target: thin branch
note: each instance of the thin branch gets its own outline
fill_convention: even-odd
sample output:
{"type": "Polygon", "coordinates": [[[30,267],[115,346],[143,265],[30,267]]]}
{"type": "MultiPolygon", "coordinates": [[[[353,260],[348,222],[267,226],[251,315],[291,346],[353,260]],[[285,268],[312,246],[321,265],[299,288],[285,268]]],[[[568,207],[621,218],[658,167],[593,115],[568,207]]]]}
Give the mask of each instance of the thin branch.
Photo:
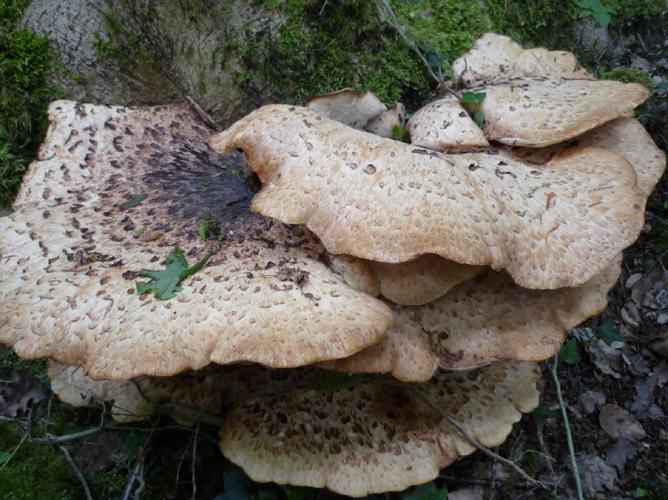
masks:
{"type": "Polygon", "coordinates": [[[135,482],[137,482],[141,473],[143,466],[144,457],[142,455],[137,461],[132,471],[131,475],[126,484],[123,494],[122,500],[130,500],[135,482]]]}
{"type": "Polygon", "coordinates": [[[70,466],[74,471],[81,484],[84,491],[85,497],[88,500],[94,500],[89,486],[85,477],[80,469],[69,452],[66,447],[60,445],[58,449],[62,452],[70,466]]]}
{"type": "Polygon", "coordinates": [[[192,499],[196,500],[197,489],[196,474],[197,445],[200,425],[200,422],[198,421],[195,428],[194,432],[192,454],[191,460],[192,492],[192,499]]]}
{"type": "Polygon", "coordinates": [[[479,443],[464,426],[457,421],[439,407],[424,394],[420,389],[414,390],[420,398],[425,404],[453,427],[475,448],[484,454],[493,459],[497,460],[511,468],[528,483],[548,490],[550,489],[548,485],[540,481],[533,478],[514,462],[496,453],[479,443]]]}
{"type": "Polygon", "coordinates": [[[583,492],[577,462],[575,456],[575,452],[570,425],[563,399],[560,382],[557,373],[557,369],[559,357],[557,353],[554,358],[554,361],[551,368],[552,379],[555,385],[556,392],[563,419],[572,471],[576,485],[577,495],[579,500],[584,500],[583,492]]]}

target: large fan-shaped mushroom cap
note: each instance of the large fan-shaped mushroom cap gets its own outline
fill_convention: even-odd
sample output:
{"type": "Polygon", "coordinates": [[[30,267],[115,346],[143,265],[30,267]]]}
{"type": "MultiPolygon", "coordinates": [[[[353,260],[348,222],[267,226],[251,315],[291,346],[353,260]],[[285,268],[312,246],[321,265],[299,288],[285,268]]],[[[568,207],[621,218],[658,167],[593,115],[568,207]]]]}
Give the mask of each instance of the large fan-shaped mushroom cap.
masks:
{"type": "Polygon", "coordinates": [[[460,103],[456,98],[444,98],[431,102],[415,112],[408,122],[407,129],[410,135],[411,143],[417,145],[438,151],[484,147],[489,145],[482,130],[477,126],[460,103]]]}
{"type": "MultiPolygon", "coordinates": [[[[535,385],[540,374],[535,364],[500,364],[465,374],[441,372],[427,385],[398,387],[379,378],[362,379],[346,388],[330,391],[297,387],[289,391],[250,400],[234,407],[221,430],[221,450],[227,458],[244,469],[251,478],[257,481],[327,488],[338,493],[358,497],[371,493],[401,490],[437,477],[440,469],[475,450],[457,431],[443,420],[420,399],[418,391],[461,424],[483,445],[493,447],[501,444],[524,412],[532,411],[538,404],[538,392],[535,385]]],[[[295,372],[279,375],[278,384],[288,378],[297,381],[305,376],[295,372]]]]}
{"type": "Polygon", "coordinates": [[[524,79],[493,84],[475,89],[486,94],[481,106],[486,121],[485,135],[488,139],[498,141],[504,144],[531,147],[542,147],[565,141],[619,117],[632,116],[633,110],[647,98],[650,92],[641,84],[629,84],[613,81],[571,80],[552,81],[524,79]]]}
{"type": "Polygon", "coordinates": [[[377,376],[340,376],[314,369],[268,370],[252,366],[222,367],[166,378],[143,378],[136,383],[91,381],[76,367],[50,366],[53,390],[68,403],[81,404],[83,397],[114,400],[115,417],[125,421],[146,417],[162,403],[170,402],[217,414],[223,409],[224,422],[220,432],[222,453],[256,481],[327,488],[351,496],[362,496],[369,493],[401,490],[433,479],[443,467],[475,450],[464,437],[431,409],[422,398],[426,398],[459,423],[484,446],[500,446],[522,414],[537,407],[539,394],[535,386],[540,374],[536,365],[529,363],[504,363],[467,373],[441,372],[426,385],[405,385],[377,376]],[[143,395],[151,401],[138,399],[143,395]]]}
{"type": "Polygon", "coordinates": [[[289,367],[348,356],[380,340],[393,319],[388,306],[349,287],[319,261],[323,248],[314,236],[303,228],[286,226],[249,211],[251,192],[240,176],[241,164],[210,150],[206,142],[212,131],[188,105],[136,109],[85,105],[60,100],[50,105],[51,128],[38,160],[31,167],[13,214],[0,220],[0,342],[11,345],[22,358],[49,357],[68,364],[83,366],[94,378],[125,379],[143,374],[169,375],[187,369],[197,369],[209,363],[256,362],[275,367],[289,367]],[[191,265],[210,252],[206,266],[181,284],[182,290],[168,301],[136,293],[135,280],[140,269],[161,269],[165,257],[178,245],[191,265]],[[197,233],[206,219],[218,235],[211,241],[202,241],[197,233]]]}
{"type": "Polygon", "coordinates": [[[532,288],[554,288],[579,285],[601,271],[618,253],[636,239],[643,224],[643,194],[637,189],[635,171],[619,154],[596,148],[576,148],[560,153],[541,169],[492,154],[442,154],[364,133],[322,117],[304,108],[275,105],[262,107],[211,139],[217,151],[243,150],[250,168],[258,174],[264,188],[253,198],[253,210],[287,223],[306,224],[333,254],[346,254],[381,262],[403,262],[425,253],[437,254],[454,261],[474,265],[490,265],[495,269],[506,269],[520,286],[532,288]]]}
{"type": "Polygon", "coordinates": [[[454,79],[460,81],[467,87],[478,84],[517,78],[534,77],[553,79],[567,78],[572,79],[594,79],[595,77],[581,66],[573,54],[565,51],[552,51],[542,48],[524,49],[509,37],[492,33],[487,33],[478,40],[470,51],[453,62],[454,79]]]}
{"type": "Polygon", "coordinates": [[[431,304],[418,307],[395,307],[395,325],[388,332],[383,341],[349,358],[323,363],[324,368],[354,373],[389,373],[402,380],[420,382],[430,378],[437,366],[449,369],[467,369],[507,360],[539,361],[549,358],[558,352],[568,330],[602,311],[607,306],[607,294],[617,280],[621,271],[621,254],[600,274],[579,287],[554,290],[528,290],[513,284],[506,274],[489,271],[457,287],[447,295],[431,304]]]}

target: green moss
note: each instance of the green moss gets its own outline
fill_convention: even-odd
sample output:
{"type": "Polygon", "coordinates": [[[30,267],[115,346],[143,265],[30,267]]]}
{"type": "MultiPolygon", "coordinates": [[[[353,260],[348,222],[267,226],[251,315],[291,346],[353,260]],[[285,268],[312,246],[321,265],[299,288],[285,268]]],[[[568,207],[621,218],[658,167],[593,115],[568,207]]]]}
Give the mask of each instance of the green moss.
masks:
{"type": "Polygon", "coordinates": [[[48,123],[46,113],[48,102],[60,96],[58,92],[46,83],[46,77],[49,72],[56,69],[56,63],[47,39],[36,35],[18,26],[23,10],[29,2],[25,0],[0,0],[0,83],[0,161],[0,206],[11,203],[28,163],[35,157],[37,149],[45,134],[48,123]]]}
{"type": "Polygon", "coordinates": [[[24,432],[17,426],[4,423],[0,423],[0,451],[11,453],[17,450],[13,457],[5,464],[0,466],[0,498],[8,500],[39,500],[49,498],[66,500],[80,497],[80,486],[72,470],[62,455],[50,447],[42,445],[35,445],[25,441],[20,445],[24,432]]]}
{"type": "Polygon", "coordinates": [[[665,2],[662,0],[602,0],[602,3],[612,10],[613,24],[622,25],[634,24],[640,22],[660,17],[665,7],[665,2]]]}
{"type": "Polygon", "coordinates": [[[0,346],[0,378],[8,378],[11,374],[17,370],[21,370],[26,371],[40,377],[44,376],[46,368],[46,362],[42,360],[34,360],[30,361],[20,359],[12,349],[0,346]]]}
{"type": "Polygon", "coordinates": [[[608,71],[602,72],[600,76],[603,79],[620,81],[626,83],[639,83],[650,89],[654,89],[655,83],[650,74],[638,68],[622,67],[618,67],[608,71]]]}

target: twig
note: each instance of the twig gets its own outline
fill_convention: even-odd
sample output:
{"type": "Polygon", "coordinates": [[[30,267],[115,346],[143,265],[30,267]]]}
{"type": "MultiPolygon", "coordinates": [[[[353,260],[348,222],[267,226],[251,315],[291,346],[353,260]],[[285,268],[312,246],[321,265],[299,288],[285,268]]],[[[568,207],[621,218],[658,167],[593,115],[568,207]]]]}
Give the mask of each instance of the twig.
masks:
{"type": "MultiPolygon", "coordinates": [[[[439,478],[459,483],[477,486],[487,486],[491,485],[492,481],[488,479],[482,479],[464,478],[446,474],[439,474],[439,478]]],[[[535,484],[524,482],[518,482],[508,481],[502,478],[497,477],[494,482],[501,482],[508,486],[525,489],[535,488],[535,484]]],[[[550,486],[557,486],[556,482],[543,481],[543,484],[550,486]]]]}
{"type": "Polygon", "coordinates": [[[494,452],[481,444],[470,434],[468,430],[427,397],[421,390],[417,389],[415,392],[425,404],[458,431],[471,445],[484,454],[493,459],[505,464],[511,468],[527,482],[534,486],[538,486],[544,489],[550,489],[549,486],[542,482],[533,478],[520,467],[512,461],[494,452]]]}
{"type": "Polygon", "coordinates": [[[18,444],[12,451],[10,455],[0,466],[0,471],[6,467],[11,461],[23,444],[27,438],[29,433],[26,431],[18,444]]]}
{"type": "Polygon", "coordinates": [[[126,484],[123,494],[122,500],[129,500],[131,497],[134,485],[134,484],[138,479],[140,475],[140,472],[143,466],[144,457],[142,455],[137,461],[132,471],[131,475],[126,484]]]}
{"type": "Polygon", "coordinates": [[[197,487],[196,478],[196,469],[197,447],[198,437],[200,425],[200,422],[198,421],[194,430],[193,445],[191,461],[192,490],[192,499],[196,500],[197,487]]]}
{"type": "Polygon", "coordinates": [[[551,373],[563,419],[572,471],[575,480],[578,499],[580,500],[584,500],[584,497],[577,462],[575,456],[574,446],[568,417],[564,403],[560,384],[557,373],[557,369],[559,357],[558,354],[554,356],[554,361],[551,368],[551,373]]]}
{"type": "Polygon", "coordinates": [[[88,500],[94,500],[89,486],[84,475],[78,466],[69,452],[66,447],[60,445],[58,449],[62,452],[70,466],[74,471],[81,484],[84,491],[85,497],[88,500]]]}

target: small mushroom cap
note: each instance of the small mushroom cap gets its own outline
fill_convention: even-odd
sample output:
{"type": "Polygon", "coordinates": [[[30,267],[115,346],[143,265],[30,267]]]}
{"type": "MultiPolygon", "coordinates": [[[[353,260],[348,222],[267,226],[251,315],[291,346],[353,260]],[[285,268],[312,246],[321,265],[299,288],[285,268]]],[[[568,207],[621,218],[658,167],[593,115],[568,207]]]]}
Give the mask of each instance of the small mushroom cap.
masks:
{"type": "Polygon", "coordinates": [[[394,303],[402,305],[420,305],[429,303],[448,293],[451,289],[463,282],[471,279],[483,270],[483,266],[471,266],[450,261],[436,255],[428,254],[408,262],[397,264],[393,264],[369,261],[368,265],[373,271],[379,282],[380,294],[394,303]]]}
{"type": "Polygon", "coordinates": [[[242,149],[250,168],[257,173],[264,187],[253,199],[252,209],[288,224],[305,224],[316,233],[328,251],[381,262],[402,263],[429,252],[460,263],[506,269],[519,285],[530,288],[556,288],[581,284],[606,267],[613,257],[636,239],[643,224],[644,198],[636,186],[635,170],[618,154],[598,148],[574,148],[560,153],[541,169],[492,154],[476,153],[447,155],[368,134],[323,118],[307,108],[273,105],[260,108],[210,140],[215,150],[222,152],[242,149]],[[276,130],[290,131],[289,137],[275,135],[276,130]]]}
{"type": "Polygon", "coordinates": [[[339,276],[350,286],[354,289],[375,297],[380,294],[380,283],[378,277],[371,268],[368,262],[358,258],[346,255],[334,255],[324,252],[323,256],[327,265],[333,272],[339,276]]]}
{"type": "Polygon", "coordinates": [[[396,128],[401,127],[404,119],[405,112],[405,108],[402,103],[396,102],[392,109],[383,112],[379,115],[371,119],[364,128],[367,131],[381,137],[390,138],[394,138],[396,128]]]}
{"type": "Polygon", "coordinates": [[[389,373],[400,380],[420,382],[428,380],[438,365],[447,369],[469,369],[501,361],[540,361],[549,358],[558,352],[568,331],[590,317],[600,313],[607,306],[607,294],[619,277],[621,270],[621,254],[601,273],[586,283],[577,287],[554,290],[529,290],[515,285],[506,274],[489,271],[457,287],[447,295],[429,305],[417,307],[395,307],[395,324],[387,333],[383,341],[351,357],[321,364],[324,368],[353,373],[389,373]]]}
{"type": "Polygon", "coordinates": [[[487,33],[477,40],[472,49],[453,63],[454,79],[460,81],[467,87],[478,84],[518,78],[535,77],[553,79],[565,78],[576,79],[595,79],[593,75],[583,68],[572,53],[563,51],[552,51],[542,48],[524,49],[509,37],[492,33],[487,33]]]}
{"type": "MultiPolygon", "coordinates": [[[[537,365],[528,363],[505,363],[468,373],[441,372],[426,385],[398,387],[379,378],[364,379],[352,387],[333,391],[322,391],[300,387],[273,395],[253,399],[235,406],[220,431],[221,449],[226,458],[242,468],[254,481],[314,487],[325,487],[337,493],[357,497],[369,494],[400,490],[434,479],[442,468],[475,450],[459,433],[431,410],[416,393],[419,389],[432,402],[460,423],[484,446],[495,447],[502,443],[522,414],[537,408],[539,395],[535,385],[540,375],[537,365]]],[[[296,382],[305,375],[294,372],[285,375],[296,382]]]]}
{"type": "Polygon", "coordinates": [[[457,99],[453,98],[445,98],[431,102],[415,112],[408,122],[407,129],[410,135],[411,143],[420,146],[439,151],[485,147],[489,145],[482,130],[477,126],[457,99]]]}
{"type": "Polygon", "coordinates": [[[143,374],[170,375],[188,369],[198,369],[212,362],[221,364],[248,361],[278,367],[292,367],[350,355],[379,341],[393,320],[391,311],[384,303],[352,289],[318,260],[324,250],[314,235],[302,227],[289,227],[249,211],[251,192],[240,174],[240,161],[214,153],[206,143],[212,131],[188,104],[167,107],[131,108],[85,105],[60,100],[50,106],[51,129],[40,153],[41,160],[32,165],[12,215],[0,219],[0,342],[12,346],[22,358],[48,357],[67,364],[83,366],[94,379],[125,379],[143,374]],[[211,256],[206,266],[181,284],[182,290],[171,300],[160,301],[149,295],[138,296],[134,287],[139,269],[163,269],[165,256],[178,245],[192,265],[209,252],[211,256]],[[218,223],[222,241],[200,241],[197,230],[207,214],[218,223]]]}
{"type": "Polygon", "coordinates": [[[323,117],[332,119],[358,129],[363,129],[373,119],[387,111],[386,106],[371,92],[361,93],[349,88],[339,90],[312,98],[307,102],[306,106],[316,112],[323,117]]]}
{"type": "Polygon", "coordinates": [[[639,84],[630,84],[614,81],[582,80],[570,80],[552,81],[532,79],[524,79],[492,84],[475,89],[487,94],[481,105],[486,120],[485,135],[490,140],[495,140],[504,144],[529,147],[543,147],[568,140],[614,119],[633,115],[633,109],[647,99],[649,92],[645,87],[639,84]]]}

